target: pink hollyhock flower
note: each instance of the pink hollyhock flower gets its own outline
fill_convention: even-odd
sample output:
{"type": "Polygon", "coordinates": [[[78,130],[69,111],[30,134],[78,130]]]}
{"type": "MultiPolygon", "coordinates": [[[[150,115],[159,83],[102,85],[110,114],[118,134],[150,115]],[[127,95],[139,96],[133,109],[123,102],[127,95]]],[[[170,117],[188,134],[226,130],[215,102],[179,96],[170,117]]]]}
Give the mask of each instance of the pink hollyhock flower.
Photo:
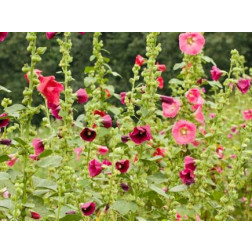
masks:
{"type": "Polygon", "coordinates": [[[150,126],[146,125],[144,126],[139,126],[135,127],[131,133],[129,135],[130,139],[135,143],[138,145],[146,141],[147,141],[151,140],[152,136],[151,133],[150,126]]]}
{"type": "Polygon", "coordinates": [[[171,104],[163,102],[162,104],[163,114],[165,117],[170,118],[174,118],[178,113],[180,109],[180,107],[181,105],[179,100],[173,99],[173,102],[171,104]]]}
{"type": "Polygon", "coordinates": [[[127,94],[126,92],[121,92],[120,95],[120,100],[123,105],[126,105],[125,100],[125,98],[127,94]]]}
{"type": "Polygon", "coordinates": [[[206,135],[207,133],[205,129],[205,128],[200,126],[199,128],[199,132],[203,135],[206,135]]]}
{"type": "Polygon", "coordinates": [[[195,141],[192,142],[192,145],[196,147],[198,147],[200,145],[200,141],[195,140],[195,141]]]}
{"type": "Polygon", "coordinates": [[[193,33],[186,32],[188,33],[183,33],[179,35],[179,45],[180,49],[183,53],[191,55],[195,55],[201,52],[204,46],[205,42],[204,36],[201,33],[197,32],[191,32],[193,33]]]}
{"type": "Polygon", "coordinates": [[[40,219],[41,217],[39,213],[31,211],[30,214],[31,214],[31,218],[36,219],[40,219]]]}
{"type": "Polygon", "coordinates": [[[76,157],[77,161],[79,161],[81,156],[82,151],[83,153],[83,148],[81,147],[77,148],[75,148],[74,151],[76,153],[76,157]]]}
{"type": "Polygon", "coordinates": [[[46,32],[46,36],[48,40],[51,40],[55,35],[56,37],[57,32],[46,32]]]}
{"type": "Polygon", "coordinates": [[[92,142],[96,137],[96,131],[92,130],[94,129],[89,128],[85,127],[87,128],[84,128],[80,134],[81,138],[85,141],[92,142]]]}
{"type": "Polygon", "coordinates": [[[106,115],[106,112],[105,112],[101,110],[95,110],[94,113],[94,115],[98,115],[102,117],[106,115]]]}
{"type": "Polygon", "coordinates": [[[181,216],[178,212],[176,215],[176,221],[181,221],[181,216]]]}
{"type": "Polygon", "coordinates": [[[188,121],[184,120],[180,120],[174,124],[172,131],[173,136],[176,142],[180,145],[192,143],[195,140],[196,136],[196,125],[188,121]]]}
{"type": "Polygon", "coordinates": [[[158,87],[161,89],[163,89],[164,85],[164,81],[162,77],[160,76],[157,78],[158,84],[159,82],[158,87]]]}
{"type": "Polygon", "coordinates": [[[8,32],[0,32],[0,42],[3,42],[4,41],[8,34],[8,32]]]}
{"type": "Polygon", "coordinates": [[[14,155],[10,155],[8,156],[12,159],[7,161],[6,160],[6,164],[10,167],[14,166],[14,165],[18,159],[17,157],[16,159],[14,155]]]}
{"type": "Polygon", "coordinates": [[[158,69],[158,71],[164,72],[166,70],[166,66],[163,64],[159,64],[157,61],[156,65],[158,69]]]}
{"type": "Polygon", "coordinates": [[[0,142],[1,145],[4,145],[9,146],[11,143],[12,142],[11,139],[1,139],[0,142]]]}
{"type": "Polygon", "coordinates": [[[237,131],[238,127],[236,125],[234,126],[232,126],[230,130],[232,131],[230,132],[237,133],[238,133],[238,129],[237,131]]]}
{"type": "Polygon", "coordinates": [[[247,93],[250,88],[250,78],[245,79],[243,78],[242,78],[238,81],[237,85],[238,89],[244,94],[247,93]]]}
{"type": "Polygon", "coordinates": [[[104,127],[107,128],[108,128],[112,127],[112,120],[111,116],[107,114],[107,115],[104,116],[100,119],[103,121],[101,121],[104,127]]]}
{"type": "Polygon", "coordinates": [[[4,113],[0,115],[0,130],[8,125],[10,121],[8,118],[4,118],[8,116],[8,114],[6,113],[4,113]]]}
{"type": "Polygon", "coordinates": [[[162,103],[163,102],[168,104],[172,104],[174,102],[174,98],[172,97],[165,96],[161,95],[160,98],[162,103]]]}
{"type": "Polygon", "coordinates": [[[38,156],[44,151],[44,145],[42,140],[38,138],[37,138],[33,140],[32,144],[35,150],[35,154],[31,155],[30,154],[30,158],[34,160],[38,160],[38,156]]]}
{"type": "Polygon", "coordinates": [[[106,159],[104,161],[103,159],[102,165],[111,166],[112,164],[112,162],[106,159]]]}
{"type": "Polygon", "coordinates": [[[179,172],[179,174],[181,179],[183,183],[189,186],[191,184],[195,182],[194,179],[195,176],[193,171],[189,169],[185,169],[179,172]]]}
{"type": "Polygon", "coordinates": [[[155,153],[154,151],[153,156],[160,156],[164,157],[166,152],[166,149],[164,148],[156,148],[155,153]]]}
{"type": "Polygon", "coordinates": [[[129,192],[129,186],[125,183],[122,182],[121,185],[120,185],[123,190],[127,192],[128,190],[129,192]]]}
{"type": "Polygon", "coordinates": [[[76,214],[76,211],[74,210],[70,210],[64,213],[67,215],[72,215],[76,214]]]}
{"type": "Polygon", "coordinates": [[[88,202],[80,204],[80,208],[82,212],[85,216],[89,216],[93,214],[95,210],[96,206],[94,202],[88,202]]]}
{"type": "Polygon", "coordinates": [[[228,134],[228,138],[231,139],[233,138],[233,135],[232,134],[228,134]]]}
{"type": "Polygon", "coordinates": [[[236,154],[232,154],[231,153],[230,158],[235,159],[237,158],[237,155],[236,154]]]}
{"type": "MultiPolygon", "coordinates": [[[[42,71],[38,69],[34,69],[34,71],[35,75],[39,78],[41,75],[42,77],[42,71]]],[[[28,73],[24,75],[25,78],[28,83],[29,83],[29,78],[27,77],[31,74],[30,73],[29,71],[28,73]]]]}
{"type": "Polygon", "coordinates": [[[123,143],[124,143],[128,142],[130,138],[129,137],[129,136],[124,135],[120,137],[122,138],[121,139],[123,143]]]}
{"type": "Polygon", "coordinates": [[[187,169],[194,171],[196,168],[195,160],[194,158],[190,156],[186,156],[184,159],[184,168],[187,169]]]}
{"type": "Polygon", "coordinates": [[[252,109],[247,110],[243,111],[243,116],[245,120],[251,120],[252,118],[252,109]]]}
{"type": "Polygon", "coordinates": [[[168,188],[167,187],[163,187],[162,190],[165,192],[167,192],[168,188]]]}
{"type": "Polygon", "coordinates": [[[195,88],[193,89],[191,89],[186,92],[186,96],[189,102],[193,104],[200,105],[204,104],[204,100],[201,96],[201,93],[199,89],[195,88]]]}
{"type": "Polygon", "coordinates": [[[244,123],[242,124],[241,125],[242,128],[246,128],[246,123],[244,123]]]}
{"type": "Polygon", "coordinates": [[[224,158],[224,147],[220,145],[221,146],[217,147],[216,152],[219,158],[222,159],[224,158]]]}
{"type": "Polygon", "coordinates": [[[85,89],[80,88],[76,93],[77,102],[81,104],[83,104],[87,102],[88,100],[88,95],[85,89]]]}
{"type": "Polygon", "coordinates": [[[135,59],[135,64],[141,67],[142,66],[144,62],[144,58],[140,55],[137,55],[135,59]]]}
{"type": "Polygon", "coordinates": [[[201,221],[200,217],[197,213],[196,216],[196,221],[201,221]]]}
{"type": "Polygon", "coordinates": [[[120,171],[122,173],[126,173],[128,170],[130,166],[129,160],[122,160],[118,161],[115,163],[116,169],[120,171]]]}
{"type": "Polygon", "coordinates": [[[218,67],[214,66],[212,66],[211,74],[212,78],[214,81],[218,81],[221,76],[222,76],[222,72],[218,67]]]}
{"type": "Polygon", "coordinates": [[[242,203],[245,203],[246,201],[246,197],[242,197],[241,200],[242,203]]]}
{"type": "Polygon", "coordinates": [[[4,188],[3,189],[2,197],[5,198],[10,198],[11,195],[6,187],[4,188]]]}
{"type": "Polygon", "coordinates": [[[50,109],[53,116],[57,119],[62,120],[62,118],[63,117],[59,116],[60,109],[60,105],[58,104],[59,105],[55,104],[51,104],[49,103],[47,104],[49,109],[50,109]]]}
{"type": "Polygon", "coordinates": [[[214,113],[210,113],[209,117],[212,119],[215,118],[216,114],[214,113]]]}
{"type": "Polygon", "coordinates": [[[90,177],[94,177],[100,174],[101,173],[103,168],[102,167],[102,163],[95,159],[94,159],[90,161],[89,164],[89,173],[90,177]]]}
{"type": "Polygon", "coordinates": [[[100,146],[99,145],[98,150],[101,155],[105,155],[109,150],[106,146],[100,146]]]}
{"type": "Polygon", "coordinates": [[[194,115],[196,120],[203,125],[204,125],[204,121],[205,119],[204,115],[202,111],[202,106],[199,106],[194,115]]]}

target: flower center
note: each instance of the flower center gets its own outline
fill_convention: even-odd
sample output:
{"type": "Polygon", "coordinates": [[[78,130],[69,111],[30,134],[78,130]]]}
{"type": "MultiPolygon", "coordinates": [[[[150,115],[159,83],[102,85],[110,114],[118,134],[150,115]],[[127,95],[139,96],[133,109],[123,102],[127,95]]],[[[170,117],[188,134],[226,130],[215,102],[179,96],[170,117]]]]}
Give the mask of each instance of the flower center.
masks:
{"type": "Polygon", "coordinates": [[[87,133],[88,136],[91,136],[92,133],[89,131],[87,133]]]}
{"type": "Polygon", "coordinates": [[[187,44],[190,45],[191,45],[195,42],[193,38],[194,37],[189,37],[187,40],[187,44]]]}
{"type": "Polygon", "coordinates": [[[140,130],[139,135],[143,135],[143,132],[141,131],[140,130]]]}
{"type": "Polygon", "coordinates": [[[181,135],[185,136],[186,134],[187,136],[187,129],[186,128],[182,128],[180,131],[181,135]]]}

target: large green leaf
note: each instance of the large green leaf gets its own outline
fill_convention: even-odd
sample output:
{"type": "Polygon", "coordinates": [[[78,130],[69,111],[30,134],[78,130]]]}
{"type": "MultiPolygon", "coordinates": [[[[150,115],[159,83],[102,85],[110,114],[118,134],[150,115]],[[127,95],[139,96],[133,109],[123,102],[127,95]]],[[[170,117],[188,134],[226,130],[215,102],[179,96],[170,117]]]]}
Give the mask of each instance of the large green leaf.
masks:
{"type": "Polygon", "coordinates": [[[0,172],[0,180],[7,180],[11,177],[10,176],[8,173],[4,172],[0,172]]]}
{"type": "Polygon", "coordinates": [[[8,209],[13,209],[14,207],[12,201],[9,199],[3,199],[5,200],[0,200],[0,207],[8,209]]]}
{"type": "Polygon", "coordinates": [[[62,159],[62,157],[58,155],[56,155],[52,156],[46,157],[37,162],[37,166],[42,167],[40,168],[55,167],[59,167],[61,163],[62,159]]]}
{"type": "Polygon", "coordinates": [[[43,188],[50,189],[56,191],[57,189],[57,185],[56,183],[52,181],[47,179],[43,179],[38,177],[33,177],[33,182],[35,187],[38,188],[43,188]]]}
{"type": "Polygon", "coordinates": [[[151,175],[147,177],[148,182],[154,184],[160,184],[167,181],[167,178],[165,178],[164,174],[160,173],[156,173],[156,174],[151,175]]]}
{"type": "Polygon", "coordinates": [[[162,189],[158,187],[153,184],[151,186],[150,184],[150,189],[154,191],[160,195],[166,198],[167,200],[169,197],[162,189]]]}
{"type": "Polygon", "coordinates": [[[182,191],[187,190],[187,186],[183,184],[179,185],[178,185],[174,187],[169,190],[171,192],[178,192],[182,191]]]}
{"type": "Polygon", "coordinates": [[[120,214],[125,215],[131,211],[131,212],[135,212],[137,209],[137,205],[136,203],[132,201],[122,200],[118,200],[113,204],[112,209],[113,209],[119,212],[120,214]]]}
{"type": "Polygon", "coordinates": [[[5,111],[9,116],[18,117],[19,117],[19,112],[25,109],[26,107],[24,105],[20,104],[13,104],[15,105],[10,106],[6,108],[5,107],[5,111]]]}
{"type": "Polygon", "coordinates": [[[8,155],[1,155],[0,158],[0,163],[7,161],[11,159],[8,155]]]}

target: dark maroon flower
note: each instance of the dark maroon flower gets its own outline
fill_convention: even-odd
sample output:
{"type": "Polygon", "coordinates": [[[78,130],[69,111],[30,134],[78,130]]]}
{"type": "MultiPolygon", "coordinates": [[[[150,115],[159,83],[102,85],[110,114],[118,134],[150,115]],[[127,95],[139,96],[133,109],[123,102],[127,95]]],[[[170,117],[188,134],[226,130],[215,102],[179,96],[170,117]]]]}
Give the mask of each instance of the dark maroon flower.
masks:
{"type": "Polygon", "coordinates": [[[84,128],[80,134],[81,138],[86,141],[91,142],[95,139],[96,135],[96,133],[93,129],[89,128],[84,128]]]}
{"type": "Polygon", "coordinates": [[[10,140],[12,139],[1,139],[0,142],[0,144],[8,146],[10,145],[12,141],[10,140]]]}
{"type": "Polygon", "coordinates": [[[129,186],[125,183],[122,182],[120,186],[121,186],[121,187],[124,191],[128,191],[129,190],[129,186]]]}
{"type": "Polygon", "coordinates": [[[152,136],[151,135],[150,127],[147,125],[143,126],[139,126],[135,127],[133,131],[129,134],[129,136],[133,142],[137,144],[138,145],[146,141],[147,141],[151,140],[152,136]]]}
{"type": "Polygon", "coordinates": [[[95,209],[96,206],[94,202],[88,202],[86,203],[82,203],[80,206],[80,208],[82,212],[85,216],[89,216],[94,213],[95,209]]]}
{"type": "Polygon", "coordinates": [[[100,174],[103,168],[102,167],[102,163],[95,159],[94,159],[90,161],[89,164],[89,173],[90,177],[94,177],[100,174]]]}
{"type": "Polygon", "coordinates": [[[179,174],[181,179],[184,184],[189,185],[195,182],[194,179],[195,176],[193,171],[189,169],[185,169],[179,172],[179,174]]]}
{"type": "Polygon", "coordinates": [[[86,91],[87,90],[80,88],[82,89],[80,89],[76,92],[77,102],[81,104],[83,104],[87,102],[88,100],[88,95],[86,91]]]}
{"type": "Polygon", "coordinates": [[[196,167],[196,166],[194,158],[193,158],[190,156],[186,156],[184,159],[184,166],[185,170],[188,169],[192,171],[195,171],[196,167]]]}
{"type": "Polygon", "coordinates": [[[8,114],[6,113],[4,113],[0,115],[0,129],[7,126],[8,125],[10,120],[8,118],[4,118],[8,116],[8,114]]]}
{"type": "Polygon", "coordinates": [[[250,78],[246,79],[242,78],[238,81],[237,86],[238,88],[243,94],[247,93],[250,87],[250,78]]]}
{"type": "Polygon", "coordinates": [[[106,115],[102,117],[101,120],[103,121],[101,121],[103,125],[105,128],[109,128],[112,127],[112,119],[110,115],[106,115]]]}
{"type": "Polygon", "coordinates": [[[67,215],[72,215],[76,214],[76,211],[74,210],[70,210],[65,213],[67,215]]]}
{"type": "Polygon", "coordinates": [[[129,160],[119,160],[121,161],[117,161],[115,165],[116,165],[116,169],[118,170],[122,173],[126,173],[128,170],[130,166],[129,160]]]}
{"type": "Polygon", "coordinates": [[[170,97],[162,95],[160,97],[161,101],[166,103],[169,104],[173,104],[174,100],[174,98],[172,97],[170,97]]]}
{"type": "Polygon", "coordinates": [[[121,139],[123,143],[125,143],[129,141],[130,137],[126,135],[122,135],[124,136],[121,136],[121,139]]]}
{"type": "Polygon", "coordinates": [[[31,211],[30,214],[31,214],[31,218],[36,219],[40,219],[41,217],[39,213],[31,211]]]}
{"type": "Polygon", "coordinates": [[[126,105],[125,100],[125,98],[127,94],[126,92],[121,92],[120,95],[120,100],[123,105],[126,105]]]}

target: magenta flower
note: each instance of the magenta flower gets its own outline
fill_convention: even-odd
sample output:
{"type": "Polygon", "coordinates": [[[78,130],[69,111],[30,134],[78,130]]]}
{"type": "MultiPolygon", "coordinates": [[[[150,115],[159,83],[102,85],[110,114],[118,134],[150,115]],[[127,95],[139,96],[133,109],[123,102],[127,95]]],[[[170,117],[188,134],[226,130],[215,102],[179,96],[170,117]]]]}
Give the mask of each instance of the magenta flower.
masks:
{"type": "Polygon", "coordinates": [[[201,33],[197,32],[191,32],[193,33],[186,32],[188,33],[183,33],[179,35],[179,45],[180,49],[183,53],[191,55],[195,55],[201,52],[204,46],[205,42],[204,36],[201,33]]]}
{"type": "Polygon", "coordinates": [[[137,55],[135,59],[135,64],[141,67],[142,66],[144,62],[144,58],[140,55],[137,55]]]}
{"type": "Polygon", "coordinates": [[[83,104],[87,102],[88,100],[88,95],[85,89],[80,88],[76,93],[77,101],[78,103],[83,104]]]}
{"type": "Polygon", "coordinates": [[[173,102],[172,103],[168,103],[164,102],[162,103],[163,115],[168,118],[174,118],[178,113],[180,109],[180,107],[181,105],[179,100],[173,99],[173,102]]]}
{"type": "Polygon", "coordinates": [[[123,143],[124,143],[128,142],[130,138],[128,137],[130,136],[124,135],[120,137],[122,138],[121,139],[123,143]]]}
{"type": "Polygon", "coordinates": [[[101,155],[105,155],[109,150],[106,146],[100,146],[99,145],[98,150],[101,155]]]}
{"type": "Polygon", "coordinates": [[[46,32],[46,36],[48,40],[51,40],[55,35],[56,37],[57,32],[46,32]]]}
{"type": "Polygon", "coordinates": [[[1,145],[4,145],[9,146],[11,143],[12,142],[11,139],[1,139],[0,142],[1,145]]]}
{"type": "Polygon", "coordinates": [[[216,114],[214,113],[210,113],[209,117],[212,119],[215,118],[216,114]]]}
{"type": "Polygon", "coordinates": [[[129,192],[129,187],[126,183],[122,182],[121,185],[120,185],[123,190],[127,192],[128,190],[129,192]]]}
{"type": "Polygon", "coordinates": [[[212,66],[211,74],[212,78],[214,81],[218,81],[221,76],[222,76],[222,72],[218,67],[214,66],[212,66]]]}
{"type": "Polygon", "coordinates": [[[132,141],[138,145],[146,141],[147,141],[151,140],[152,136],[151,133],[150,126],[146,125],[144,126],[138,126],[133,129],[133,130],[129,135],[132,141]]]}
{"type": "Polygon", "coordinates": [[[246,121],[247,119],[247,121],[252,119],[252,109],[247,110],[243,111],[243,116],[246,121]]]}
{"type": "Polygon", "coordinates": [[[8,34],[8,32],[0,32],[0,42],[3,42],[4,41],[8,34]]]}
{"type": "Polygon", "coordinates": [[[14,155],[10,155],[8,156],[12,159],[7,161],[6,160],[6,164],[10,167],[14,166],[14,165],[18,159],[18,157],[17,159],[14,155]]]}
{"type": "Polygon", "coordinates": [[[116,169],[118,170],[122,173],[126,173],[128,170],[130,166],[129,160],[119,160],[121,161],[117,161],[115,165],[116,165],[116,169]]]}
{"type": "Polygon", "coordinates": [[[203,104],[204,104],[204,100],[201,96],[201,93],[199,89],[193,88],[195,89],[191,89],[186,92],[186,96],[189,102],[196,105],[203,104]]]}
{"type": "Polygon", "coordinates": [[[89,164],[89,173],[90,177],[94,177],[100,174],[103,168],[102,167],[102,163],[95,159],[94,159],[90,161],[89,164]]]}
{"type": "Polygon", "coordinates": [[[189,169],[185,169],[179,172],[179,174],[181,179],[183,183],[189,186],[191,184],[195,182],[194,179],[195,176],[193,171],[189,169]]]}
{"type": "Polygon", "coordinates": [[[190,169],[188,170],[194,171],[196,168],[195,160],[194,158],[190,156],[186,156],[184,159],[184,168],[186,169],[190,169]]]}
{"type": "Polygon", "coordinates": [[[220,145],[220,146],[217,147],[216,152],[216,153],[220,159],[223,159],[224,157],[224,147],[220,145]]]}
{"type": "Polygon", "coordinates": [[[79,34],[84,35],[85,35],[86,32],[79,32],[79,34]]]}
{"type": "Polygon", "coordinates": [[[163,89],[164,85],[164,81],[162,77],[160,75],[157,79],[158,83],[158,87],[161,89],[163,89]]]}
{"type": "Polygon", "coordinates": [[[95,210],[96,206],[94,202],[85,202],[87,203],[82,203],[80,206],[80,208],[82,212],[85,216],[89,216],[93,214],[95,210]]]}
{"type": "Polygon", "coordinates": [[[40,219],[41,217],[39,213],[31,211],[30,214],[31,214],[31,218],[36,219],[40,219]]]}
{"type": "Polygon", "coordinates": [[[33,140],[32,144],[35,150],[35,154],[31,155],[30,154],[30,158],[34,160],[38,160],[38,156],[44,151],[44,145],[42,140],[38,138],[37,138],[33,140]]]}
{"type": "Polygon", "coordinates": [[[86,128],[88,127],[84,128],[80,134],[81,138],[85,141],[92,142],[96,137],[96,131],[90,128],[86,128]]]}
{"type": "Polygon", "coordinates": [[[126,105],[125,100],[125,98],[127,94],[126,92],[121,92],[120,95],[120,100],[123,105],[126,105]]]}
{"type": "Polygon", "coordinates": [[[101,119],[101,121],[103,125],[105,128],[109,128],[112,127],[112,120],[111,116],[107,114],[108,115],[103,116],[101,119]]]}
{"type": "Polygon", "coordinates": [[[180,120],[174,124],[172,131],[173,136],[178,145],[188,144],[194,142],[196,137],[196,125],[188,121],[184,120],[180,120]]]}
{"type": "Polygon", "coordinates": [[[245,78],[241,78],[241,80],[240,78],[237,84],[238,89],[244,94],[247,93],[250,88],[250,78],[244,79],[245,78]]]}
{"type": "Polygon", "coordinates": [[[81,156],[82,151],[83,153],[83,148],[81,147],[77,148],[75,148],[74,151],[76,154],[76,160],[79,161],[81,156]]]}
{"type": "Polygon", "coordinates": [[[202,111],[202,104],[200,107],[199,105],[195,113],[194,114],[196,120],[203,125],[204,125],[204,121],[205,119],[204,115],[202,111]]]}
{"type": "Polygon", "coordinates": [[[4,113],[0,115],[0,131],[1,129],[1,128],[5,127],[9,124],[10,120],[8,118],[4,118],[8,116],[8,114],[6,113],[4,113]]]}
{"type": "Polygon", "coordinates": [[[112,164],[113,163],[108,160],[106,158],[104,161],[103,159],[102,165],[111,166],[112,164]]]}
{"type": "Polygon", "coordinates": [[[172,104],[174,102],[174,98],[172,97],[165,96],[161,95],[160,98],[162,103],[163,102],[168,104],[172,104]]]}

